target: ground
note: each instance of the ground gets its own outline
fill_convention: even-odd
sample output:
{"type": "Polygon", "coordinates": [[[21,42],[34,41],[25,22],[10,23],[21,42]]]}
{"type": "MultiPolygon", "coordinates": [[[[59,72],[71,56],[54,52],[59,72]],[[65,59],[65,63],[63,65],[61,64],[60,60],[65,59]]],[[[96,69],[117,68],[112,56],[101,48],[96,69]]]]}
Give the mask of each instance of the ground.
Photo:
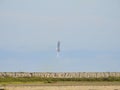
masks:
{"type": "Polygon", "coordinates": [[[1,90],[3,89],[1,88],[8,90],[120,90],[120,84],[119,80],[117,83],[117,81],[111,82],[105,81],[107,82],[103,81],[99,82],[95,81],[80,81],[82,82],[78,81],[80,82],[72,81],[63,81],[59,82],[52,82],[48,83],[38,82],[32,82],[22,83],[18,82],[6,83],[1,83],[0,86],[1,90]]]}

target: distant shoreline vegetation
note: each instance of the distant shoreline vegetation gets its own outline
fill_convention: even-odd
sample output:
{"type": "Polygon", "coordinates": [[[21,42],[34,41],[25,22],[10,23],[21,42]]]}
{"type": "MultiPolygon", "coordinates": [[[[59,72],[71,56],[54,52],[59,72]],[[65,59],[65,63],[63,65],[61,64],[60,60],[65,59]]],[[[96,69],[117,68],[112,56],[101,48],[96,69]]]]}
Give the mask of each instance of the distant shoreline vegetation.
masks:
{"type": "Polygon", "coordinates": [[[76,82],[85,81],[120,81],[120,72],[57,72],[59,73],[53,72],[0,72],[0,83],[5,82],[42,82],[49,83],[53,82],[66,81],[78,81],[76,82]]]}
{"type": "Polygon", "coordinates": [[[111,77],[103,78],[105,77],[97,78],[48,78],[34,77],[0,77],[0,83],[7,82],[40,82],[49,83],[63,81],[75,81],[79,82],[80,81],[120,81],[120,77],[111,77]]]}

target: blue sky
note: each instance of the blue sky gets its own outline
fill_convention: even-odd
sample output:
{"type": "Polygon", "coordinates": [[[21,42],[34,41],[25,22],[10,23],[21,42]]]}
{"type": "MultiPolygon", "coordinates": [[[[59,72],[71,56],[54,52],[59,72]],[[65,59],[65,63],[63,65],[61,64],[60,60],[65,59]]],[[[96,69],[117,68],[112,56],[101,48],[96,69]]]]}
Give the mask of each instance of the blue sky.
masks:
{"type": "Polygon", "coordinates": [[[120,72],[120,62],[120,0],[0,0],[0,72],[26,72],[24,71],[31,72],[87,72],[120,72]],[[58,40],[62,41],[61,42],[61,49],[60,56],[56,58],[56,45],[58,40]]]}

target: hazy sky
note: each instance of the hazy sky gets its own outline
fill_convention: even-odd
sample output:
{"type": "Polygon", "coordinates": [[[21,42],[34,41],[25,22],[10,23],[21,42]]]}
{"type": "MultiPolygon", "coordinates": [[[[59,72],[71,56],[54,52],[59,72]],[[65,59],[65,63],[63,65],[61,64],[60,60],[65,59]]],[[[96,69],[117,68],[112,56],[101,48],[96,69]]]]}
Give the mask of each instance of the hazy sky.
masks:
{"type": "Polygon", "coordinates": [[[22,72],[26,71],[31,72],[77,72],[75,71],[84,72],[115,72],[120,71],[120,0],[0,0],[0,72],[6,71],[13,72],[13,71],[22,72]],[[60,56],[56,58],[56,45],[58,40],[62,41],[61,42],[61,49],[60,56]]]}

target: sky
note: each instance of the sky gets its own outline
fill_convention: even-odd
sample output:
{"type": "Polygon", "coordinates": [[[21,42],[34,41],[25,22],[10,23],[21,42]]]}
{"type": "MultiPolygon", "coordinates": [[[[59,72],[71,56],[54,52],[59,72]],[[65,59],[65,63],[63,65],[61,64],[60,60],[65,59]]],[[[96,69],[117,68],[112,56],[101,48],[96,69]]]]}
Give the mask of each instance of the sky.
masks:
{"type": "Polygon", "coordinates": [[[0,72],[120,72],[120,0],[0,0],[0,72]],[[56,56],[57,51],[56,50],[56,46],[58,41],[62,42],[61,43],[60,48],[61,49],[59,57],[56,56]]]}

